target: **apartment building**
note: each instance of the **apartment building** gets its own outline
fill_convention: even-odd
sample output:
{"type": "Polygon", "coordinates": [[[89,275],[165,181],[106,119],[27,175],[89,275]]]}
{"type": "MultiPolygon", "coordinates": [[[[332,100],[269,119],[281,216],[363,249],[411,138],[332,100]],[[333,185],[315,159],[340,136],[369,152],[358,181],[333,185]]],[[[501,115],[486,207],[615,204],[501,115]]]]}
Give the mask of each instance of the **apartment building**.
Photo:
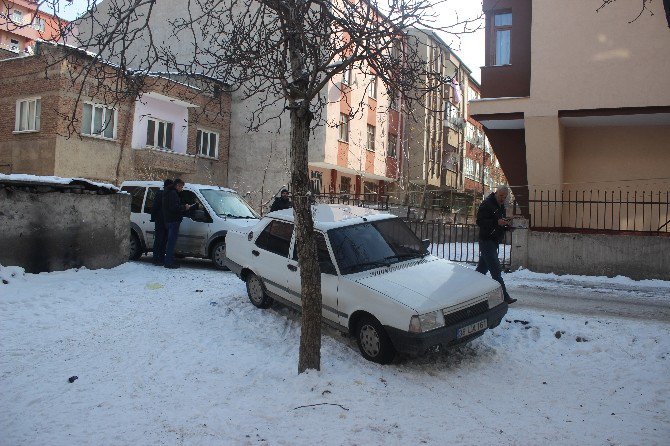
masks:
{"type": "Polygon", "coordinates": [[[435,74],[418,87],[427,91],[423,105],[415,104],[413,109],[408,111],[413,117],[406,120],[406,133],[405,156],[403,165],[402,180],[394,190],[397,195],[411,204],[438,207],[456,212],[464,212],[477,199],[496,185],[505,181],[494,154],[478,122],[468,116],[470,100],[479,98],[479,85],[472,76],[472,72],[449,46],[434,31],[410,29],[408,41],[413,50],[422,55],[427,65],[427,71],[435,74]],[[445,85],[444,80],[450,78],[456,81],[445,85]]]}
{"type": "MultiPolygon", "coordinates": [[[[524,213],[528,215],[533,213],[528,200],[538,191],[551,191],[558,196],[596,189],[624,196],[651,190],[666,193],[670,187],[670,62],[670,29],[661,2],[645,2],[647,10],[643,11],[641,2],[616,2],[606,5],[599,1],[567,0],[560,2],[548,0],[484,0],[483,6],[486,17],[486,66],[482,68],[482,99],[471,102],[469,113],[483,125],[524,213]]],[[[655,216],[638,212],[634,218],[611,212],[612,228],[623,227],[624,219],[656,219],[658,228],[665,220],[657,208],[655,216]]],[[[565,208],[558,206],[556,213],[565,213],[565,208]]]]}
{"type": "Polygon", "coordinates": [[[313,191],[338,194],[342,196],[359,197],[374,201],[376,195],[386,194],[389,186],[399,177],[399,162],[402,158],[402,144],[403,118],[399,111],[401,98],[392,98],[371,70],[352,69],[345,72],[327,87],[329,96],[338,99],[327,105],[325,120],[328,124],[317,129],[317,139],[321,143],[309,146],[309,165],[313,191]],[[352,108],[362,104],[357,113],[352,113],[352,108]]]}
{"type": "MultiPolygon", "coordinates": [[[[158,179],[179,177],[192,182],[227,185],[230,126],[230,96],[222,84],[219,97],[206,96],[196,85],[189,86],[184,79],[175,80],[163,75],[148,75],[143,78],[147,91],[139,97],[116,98],[116,92],[123,92],[123,84],[117,85],[117,68],[103,64],[96,64],[96,75],[85,80],[76,76],[92,56],[72,48],[39,42],[34,55],[0,61],[0,109],[5,111],[0,119],[0,172],[87,178],[117,184],[127,179],[158,179]]],[[[206,78],[197,82],[216,82],[206,78]]]]}
{"type": "Polygon", "coordinates": [[[61,29],[66,29],[68,23],[40,10],[40,2],[36,0],[5,0],[0,3],[0,51],[0,59],[14,57],[18,54],[30,55],[34,52],[35,43],[40,40],[51,41],[60,40],[61,29]]]}

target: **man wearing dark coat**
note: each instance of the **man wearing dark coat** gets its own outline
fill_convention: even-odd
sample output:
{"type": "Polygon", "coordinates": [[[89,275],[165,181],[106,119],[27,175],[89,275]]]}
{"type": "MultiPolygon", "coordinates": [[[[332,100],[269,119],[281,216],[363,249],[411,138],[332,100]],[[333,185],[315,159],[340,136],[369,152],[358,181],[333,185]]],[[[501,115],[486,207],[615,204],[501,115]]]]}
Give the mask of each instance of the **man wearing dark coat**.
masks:
{"type": "Polygon", "coordinates": [[[270,212],[280,210],[292,208],[292,204],[289,198],[289,192],[285,187],[281,191],[280,197],[276,197],[270,208],[270,212]]]}
{"type": "Polygon", "coordinates": [[[518,299],[511,298],[507,292],[506,287],[501,274],[502,270],[498,256],[499,243],[504,239],[504,235],[509,226],[509,221],[505,216],[505,209],[504,204],[509,192],[507,186],[499,186],[495,193],[491,193],[481,204],[478,209],[476,222],[479,227],[479,240],[480,256],[476,271],[485,274],[490,271],[492,278],[501,284],[505,302],[509,304],[516,302],[518,299]]]}
{"type": "Polygon", "coordinates": [[[179,265],[174,262],[174,252],[178,236],[180,223],[183,219],[183,214],[189,210],[192,205],[186,204],[182,204],[180,199],[179,194],[184,188],[184,182],[180,179],[175,179],[173,183],[164,193],[162,199],[162,207],[163,215],[167,232],[167,240],[165,257],[164,262],[164,267],[171,269],[179,268],[179,265]]]}
{"type": "Polygon", "coordinates": [[[156,265],[161,265],[164,263],[167,239],[167,232],[163,216],[162,206],[163,196],[165,192],[174,182],[170,179],[166,179],[164,182],[164,186],[163,190],[159,190],[154,197],[152,210],[151,213],[151,221],[154,222],[154,229],[153,258],[153,263],[156,265]]]}

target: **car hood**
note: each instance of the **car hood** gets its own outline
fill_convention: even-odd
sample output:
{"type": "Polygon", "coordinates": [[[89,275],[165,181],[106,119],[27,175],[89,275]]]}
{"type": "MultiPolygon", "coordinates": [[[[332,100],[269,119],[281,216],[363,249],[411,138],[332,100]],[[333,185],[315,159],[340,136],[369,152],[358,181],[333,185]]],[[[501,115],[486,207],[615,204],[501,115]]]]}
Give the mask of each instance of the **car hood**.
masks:
{"type": "Polygon", "coordinates": [[[244,219],[228,218],[225,220],[230,224],[235,226],[241,229],[248,228],[255,226],[259,221],[260,220],[252,218],[248,219],[244,219]]]}
{"type": "Polygon", "coordinates": [[[367,274],[352,279],[359,284],[379,292],[413,309],[421,314],[439,309],[451,307],[489,292],[500,286],[496,281],[473,270],[443,259],[429,258],[422,260],[412,260],[366,272],[367,274]]]}

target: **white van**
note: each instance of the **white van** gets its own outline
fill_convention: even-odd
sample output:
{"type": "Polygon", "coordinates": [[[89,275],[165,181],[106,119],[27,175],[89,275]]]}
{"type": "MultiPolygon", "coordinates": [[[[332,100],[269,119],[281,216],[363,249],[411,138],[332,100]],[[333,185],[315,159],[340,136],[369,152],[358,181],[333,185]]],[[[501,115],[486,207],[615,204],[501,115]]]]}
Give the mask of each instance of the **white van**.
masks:
{"type": "MultiPolygon", "coordinates": [[[[194,204],[199,203],[197,209],[186,214],[181,224],[175,252],[177,256],[206,258],[210,258],[218,268],[225,269],[225,236],[228,231],[254,225],[258,222],[259,216],[234,190],[218,186],[187,183],[180,195],[182,203],[194,204]]],[[[124,181],[120,188],[131,195],[130,249],[129,258],[136,261],[142,254],[152,250],[154,238],[154,223],[150,221],[154,197],[163,186],[163,181],[124,181]]]]}

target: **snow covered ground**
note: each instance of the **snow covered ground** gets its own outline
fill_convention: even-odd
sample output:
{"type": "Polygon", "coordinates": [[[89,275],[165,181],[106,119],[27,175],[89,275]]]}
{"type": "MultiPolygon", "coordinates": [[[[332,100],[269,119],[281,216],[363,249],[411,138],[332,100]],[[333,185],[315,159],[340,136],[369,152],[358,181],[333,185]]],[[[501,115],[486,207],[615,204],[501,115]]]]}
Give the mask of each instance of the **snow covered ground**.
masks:
{"type": "MultiPolygon", "coordinates": [[[[467,345],[449,352],[416,359],[402,358],[388,367],[370,363],[361,358],[352,341],[328,329],[323,336],[322,371],[297,375],[299,319],[293,312],[279,306],[263,311],[249,304],[244,286],[232,273],[216,271],[204,263],[190,262],[180,270],[168,270],[143,262],[131,262],[110,270],[78,270],[30,275],[15,267],[0,268],[0,445],[349,445],[452,444],[669,445],[670,426],[670,324],[655,321],[550,312],[514,304],[501,326],[467,345]]],[[[566,278],[520,271],[504,276],[509,286],[560,288],[562,280],[582,282],[606,289],[625,289],[631,296],[642,283],[620,278],[566,278]]],[[[651,300],[668,302],[670,283],[654,281],[651,300]]]]}

